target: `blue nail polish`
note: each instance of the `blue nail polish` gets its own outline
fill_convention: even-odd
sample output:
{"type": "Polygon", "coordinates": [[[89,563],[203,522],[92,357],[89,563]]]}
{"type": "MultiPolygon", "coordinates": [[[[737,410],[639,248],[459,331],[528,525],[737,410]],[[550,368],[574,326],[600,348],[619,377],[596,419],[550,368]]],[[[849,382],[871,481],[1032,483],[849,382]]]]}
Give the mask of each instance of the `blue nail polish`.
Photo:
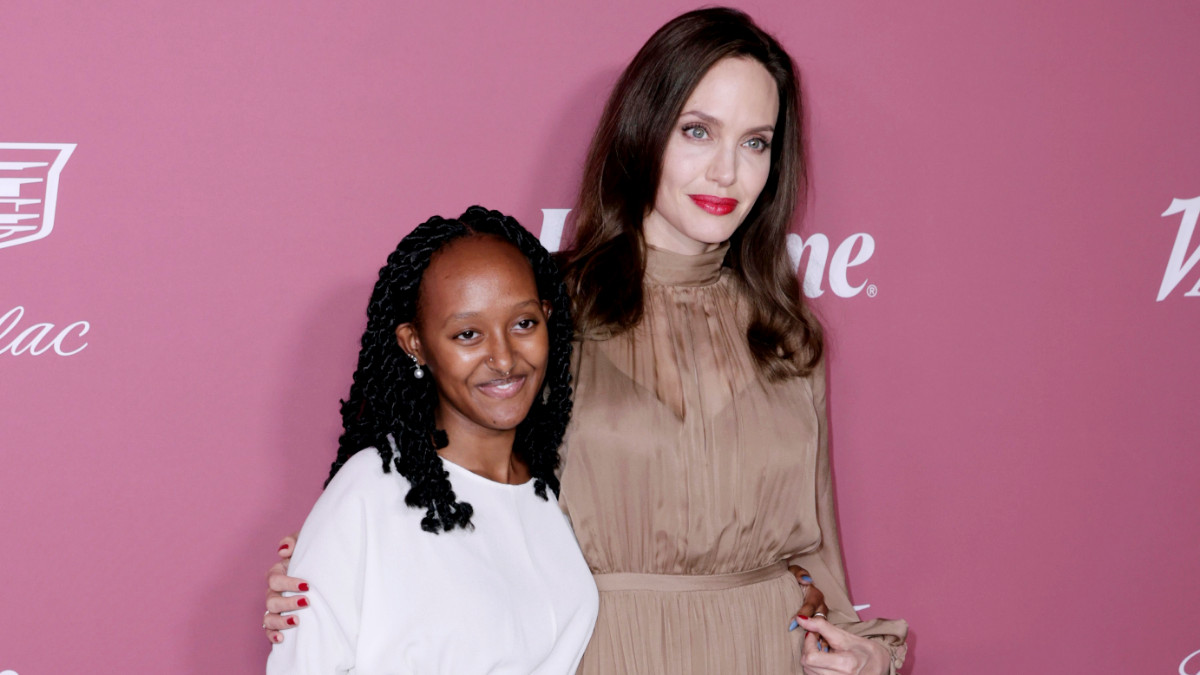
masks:
{"type": "Polygon", "coordinates": [[[801,578],[802,581],[809,584],[813,583],[813,579],[811,577],[807,575],[803,575],[801,578]]]}
{"type": "Polygon", "coordinates": [[[789,627],[789,632],[794,631],[797,627],[798,629],[799,624],[797,619],[793,618],[793,619],[789,627]]]}

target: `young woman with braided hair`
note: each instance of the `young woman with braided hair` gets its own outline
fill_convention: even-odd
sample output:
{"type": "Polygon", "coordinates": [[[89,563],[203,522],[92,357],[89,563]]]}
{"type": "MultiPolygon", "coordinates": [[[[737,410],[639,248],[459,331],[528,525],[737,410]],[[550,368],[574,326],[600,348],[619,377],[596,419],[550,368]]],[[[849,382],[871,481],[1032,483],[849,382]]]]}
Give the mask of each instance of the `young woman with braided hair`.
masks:
{"type": "MultiPolygon", "coordinates": [[[[618,79],[592,139],[575,215],[573,242],[562,258],[580,335],[573,362],[575,413],[565,442],[561,500],[600,591],[600,616],[578,672],[594,675],[623,673],[893,675],[905,659],[907,626],[902,620],[860,620],[849,598],[838,537],[829,458],[822,330],[805,305],[785,241],[795,213],[803,210],[806,182],[800,83],[792,59],[778,42],[737,9],[712,8],[686,13],[658,29],[618,79]]],[[[269,595],[264,626],[273,642],[297,605],[277,595],[269,595]]],[[[274,591],[297,588],[284,563],[268,573],[274,591]]]]}
{"type": "Polygon", "coordinates": [[[291,566],[314,584],[302,602],[310,608],[296,638],[274,646],[267,673],[459,672],[564,673],[576,668],[594,625],[597,601],[593,580],[557,502],[559,449],[572,407],[569,370],[572,334],[569,303],[556,266],[545,249],[512,218],[474,206],[456,220],[433,217],[403,239],[382,268],[368,307],[368,318],[350,394],[341,407],[344,429],[325,489],[305,523],[291,566]]]}

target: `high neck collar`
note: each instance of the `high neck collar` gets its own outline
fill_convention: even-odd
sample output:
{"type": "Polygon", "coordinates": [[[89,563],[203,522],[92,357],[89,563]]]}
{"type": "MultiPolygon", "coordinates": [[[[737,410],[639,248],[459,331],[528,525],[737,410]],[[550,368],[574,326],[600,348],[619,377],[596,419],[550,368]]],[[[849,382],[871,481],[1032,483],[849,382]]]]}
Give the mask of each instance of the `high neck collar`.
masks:
{"type": "Polygon", "coordinates": [[[702,286],[714,283],[719,279],[723,261],[729,248],[728,241],[712,251],[696,255],[685,255],[646,245],[646,279],[653,283],[671,286],[702,286]]]}

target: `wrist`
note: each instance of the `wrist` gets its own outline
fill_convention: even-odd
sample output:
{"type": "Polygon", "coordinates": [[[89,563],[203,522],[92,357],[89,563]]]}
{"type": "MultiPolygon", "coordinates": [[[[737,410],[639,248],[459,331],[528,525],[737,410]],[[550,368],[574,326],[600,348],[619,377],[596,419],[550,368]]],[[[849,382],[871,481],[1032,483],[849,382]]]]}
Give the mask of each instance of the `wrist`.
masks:
{"type": "Polygon", "coordinates": [[[891,648],[875,640],[869,640],[871,655],[869,661],[869,667],[863,669],[862,673],[871,673],[875,675],[896,675],[897,672],[892,655],[891,648]]]}

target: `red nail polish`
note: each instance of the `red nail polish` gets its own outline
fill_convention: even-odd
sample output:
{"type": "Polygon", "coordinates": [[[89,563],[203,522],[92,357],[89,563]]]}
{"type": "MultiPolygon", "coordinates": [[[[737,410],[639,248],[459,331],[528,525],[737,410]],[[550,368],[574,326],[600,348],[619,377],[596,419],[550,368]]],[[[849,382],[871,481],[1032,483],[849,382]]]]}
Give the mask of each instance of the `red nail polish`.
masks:
{"type": "Polygon", "coordinates": [[[303,607],[307,607],[308,603],[306,599],[304,598],[299,598],[297,602],[298,606],[303,607]]]}
{"type": "Polygon", "coordinates": [[[305,592],[309,591],[309,587],[307,583],[300,583],[298,587],[300,591],[305,592]]]}
{"type": "Polygon", "coordinates": [[[286,544],[282,544],[277,550],[277,551],[281,551],[286,549],[288,548],[288,544],[284,543],[286,544]]]}
{"type": "Polygon", "coordinates": [[[296,625],[296,622],[294,618],[290,617],[287,620],[287,624],[290,625],[296,625]]]}
{"type": "Polygon", "coordinates": [[[809,617],[802,615],[798,614],[797,617],[803,620],[808,621],[809,619],[809,617]]]}
{"type": "Polygon", "coordinates": [[[281,642],[282,638],[282,636],[280,635],[276,635],[273,637],[273,641],[277,643],[281,642]]]}

